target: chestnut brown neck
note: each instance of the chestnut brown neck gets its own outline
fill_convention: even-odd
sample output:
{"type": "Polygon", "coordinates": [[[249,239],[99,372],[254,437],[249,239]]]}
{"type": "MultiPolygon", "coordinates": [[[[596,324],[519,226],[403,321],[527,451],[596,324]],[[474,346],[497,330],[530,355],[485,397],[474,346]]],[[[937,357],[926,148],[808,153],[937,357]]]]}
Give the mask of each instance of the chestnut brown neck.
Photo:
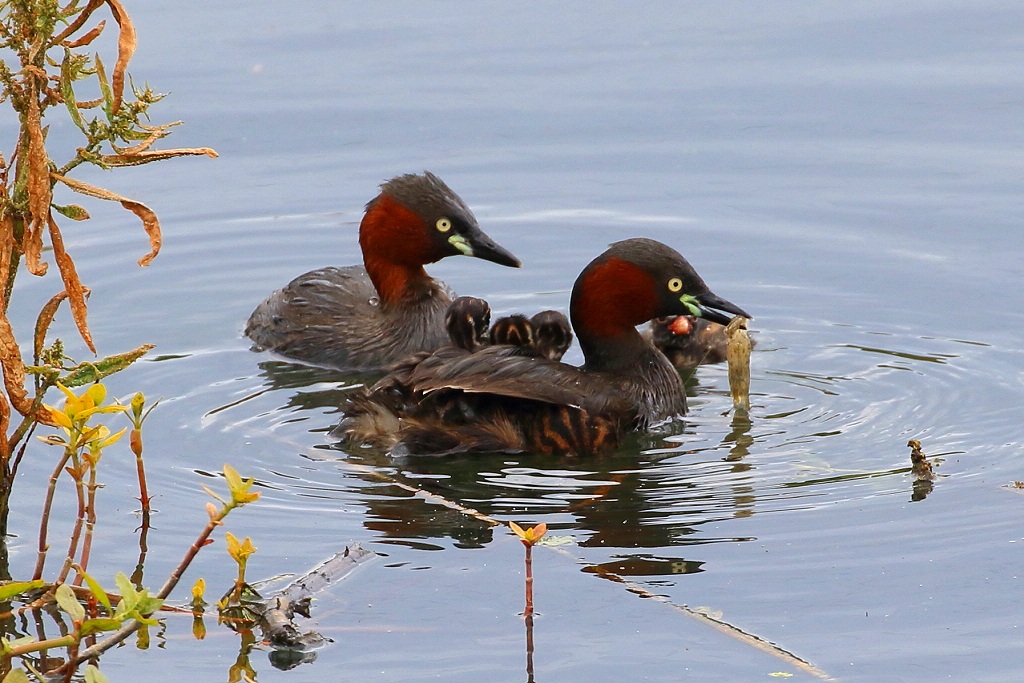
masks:
{"type": "Polygon", "coordinates": [[[420,299],[436,287],[422,266],[437,260],[442,256],[435,253],[437,249],[430,239],[422,218],[385,193],[370,203],[361,223],[359,239],[367,272],[377,291],[384,306],[394,305],[409,299],[420,299]]]}
{"type": "Polygon", "coordinates": [[[636,330],[636,326],[655,316],[654,281],[649,274],[631,262],[615,257],[611,257],[586,268],[574,284],[570,306],[570,316],[589,369],[607,370],[618,369],[635,361],[636,355],[650,346],[636,330]]]}

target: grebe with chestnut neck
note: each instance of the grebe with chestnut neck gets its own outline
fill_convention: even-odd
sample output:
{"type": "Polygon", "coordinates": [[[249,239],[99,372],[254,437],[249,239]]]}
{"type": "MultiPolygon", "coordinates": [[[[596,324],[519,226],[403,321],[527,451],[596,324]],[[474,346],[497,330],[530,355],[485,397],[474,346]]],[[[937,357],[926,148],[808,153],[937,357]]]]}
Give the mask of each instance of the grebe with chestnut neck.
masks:
{"type": "Polygon", "coordinates": [[[432,351],[448,343],[444,317],[453,296],[446,284],[430,277],[422,266],[449,256],[466,255],[517,268],[521,262],[482,231],[467,204],[438,177],[427,170],[422,174],[403,174],[380,185],[380,194],[368,203],[358,231],[364,266],[326,267],[303,274],[270,295],[251,313],[244,331],[257,351],[272,351],[295,360],[342,369],[374,371],[420,351],[432,351]]]}
{"type": "Polygon", "coordinates": [[[471,352],[451,345],[427,354],[381,380],[367,392],[353,396],[340,430],[354,437],[414,454],[429,455],[468,452],[533,452],[590,455],[612,448],[627,431],[645,429],[686,412],[684,384],[674,365],[635,327],[660,316],[688,314],[725,324],[734,315],[750,317],[744,310],[713,293],[684,257],[666,245],[650,239],[636,238],[617,242],[586,266],[575,282],[570,299],[570,318],[586,362],[580,368],[542,357],[521,355],[515,347],[500,345],[483,347],[471,352]]]}

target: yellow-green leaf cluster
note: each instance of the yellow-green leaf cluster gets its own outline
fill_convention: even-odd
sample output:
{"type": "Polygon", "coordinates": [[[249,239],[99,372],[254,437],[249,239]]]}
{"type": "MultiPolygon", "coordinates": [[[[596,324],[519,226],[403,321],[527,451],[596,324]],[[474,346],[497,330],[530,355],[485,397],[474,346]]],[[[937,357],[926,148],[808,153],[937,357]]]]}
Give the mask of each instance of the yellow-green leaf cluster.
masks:
{"type": "Polygon", "coordinates": [[[40,437],[47,443],[64,446],[73,450],[86,448],[94,461],[98,459],[103,449],[119,440],[128,428],[112,434],[105,425],[89,426],[88,422],[94,415],[125,412],[129,407],[118,404],[103,405],[107,392],[103,383],[95,383],[79,395],[58,382],[57,386],[65,396],[64,404],[60,408],[44,404],[43,409],[53,423],[62,429],[67,436],[66,440],[58,436],[40,437]]]}
{"type": "Polygon", "coordinates": [[[233,507],[242,506],[259,499],[260,493],[249,491],[254,484],[255,479],[251,478],[243,480],[236,469],[226,463],[223,468],[224,477],[227,482],[231,496],[233,507]]]}
{"type": "Polygon", "coordinates": [[[519,538],[524,545],[529,547],[535,545],[545,534],[547,530],[546,523],[542,523],[538,525],[524,529],[514,522],[509,521],[509,525],[511,529],[519,538]]]}
{"type": "Polygon", "coordinates": [[[225,539],[228,552],[234,560],[240,564],[245,564],[249,556],[256,552],[256,548],[249,537],[240,542],[236,536],[230,532],[225,532],[225,539]]]}

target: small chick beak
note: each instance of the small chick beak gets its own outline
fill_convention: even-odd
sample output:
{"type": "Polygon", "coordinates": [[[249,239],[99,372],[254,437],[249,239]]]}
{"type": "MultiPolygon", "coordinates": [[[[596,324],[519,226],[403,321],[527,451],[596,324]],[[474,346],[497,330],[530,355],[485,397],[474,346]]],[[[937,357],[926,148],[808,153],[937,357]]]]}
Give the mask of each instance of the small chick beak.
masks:
{"type": "Polygon", "coordinates": [[[750,315],[734,304],[716,295],[712,292],[708,291],[694,297],[700,311],[700,315],[707,320],[724,325],[728,324],[732,317],[724,314],[722,311],[747,318],[752,319],[750,315]]]}
{"type": "Polygon", "coordinates": [[[460,252],[465,255],[479,258],[509,267],[521,267],[521,262],[511,253],[497,243],[481,230],[475,228],[463,235],[453,234],[448,241],[460,252]]]}

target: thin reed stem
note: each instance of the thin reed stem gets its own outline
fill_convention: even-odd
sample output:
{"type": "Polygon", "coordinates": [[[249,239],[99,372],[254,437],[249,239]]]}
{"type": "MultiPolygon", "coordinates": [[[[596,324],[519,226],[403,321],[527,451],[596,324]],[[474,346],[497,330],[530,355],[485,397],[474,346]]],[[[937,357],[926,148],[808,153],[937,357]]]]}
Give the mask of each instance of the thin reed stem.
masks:
{"type": "Polygon", "coordinates": [[[39,536],[37,561],[32,580],[42,579],[46,556],[49,547],[47,541],[48,525],[57,482],[61,473],[71,457],[71,451],[65,450],[63,457],[57,464],[49,479],[48,487],[41,518],[39,536]]]}

